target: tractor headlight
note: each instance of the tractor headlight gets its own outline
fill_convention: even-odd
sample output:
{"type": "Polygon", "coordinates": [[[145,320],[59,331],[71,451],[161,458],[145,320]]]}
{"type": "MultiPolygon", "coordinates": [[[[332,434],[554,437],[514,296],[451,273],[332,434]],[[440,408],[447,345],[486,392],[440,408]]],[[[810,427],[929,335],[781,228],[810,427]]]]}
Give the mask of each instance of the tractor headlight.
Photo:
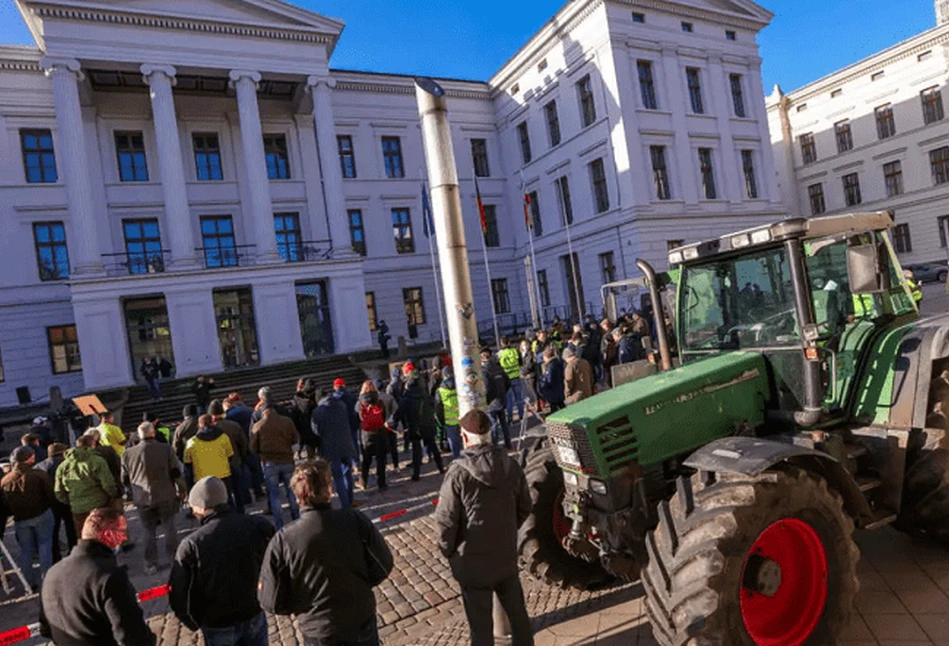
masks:
{"type": "Polygon", "coordinates": [[[568,471],[564,471],[563,474],[565,484],[575,487],[579,485],[579,480],[577,474],[568,471]]]}
{"type": "Polygon", "coordinates": [[[697,247],[690,247],[682,250],[683,259],[687,261],[693,260],[699,258],[699,252],[697,247]]]}
{"type": "Polygon", "coordinates": [[[599,495],[607,495],[607,487],[605,482],[599,480],[591,479],[589,483],[590,490],[599,495]]]}
{"type": "Polygon", "coordinates": [[[681,251],[676,251],[669,254],[668,260],[670,265],[677,265],[683,263],[683,255],[681,251]]]}
{"type": "Polygon", "coordinates": [[[731,245],[733,249],[738,249],[746,247],[751,244],[751,238],[746,234],[740,234],[742,235],[733,236],[731,239],[731,245]]]}

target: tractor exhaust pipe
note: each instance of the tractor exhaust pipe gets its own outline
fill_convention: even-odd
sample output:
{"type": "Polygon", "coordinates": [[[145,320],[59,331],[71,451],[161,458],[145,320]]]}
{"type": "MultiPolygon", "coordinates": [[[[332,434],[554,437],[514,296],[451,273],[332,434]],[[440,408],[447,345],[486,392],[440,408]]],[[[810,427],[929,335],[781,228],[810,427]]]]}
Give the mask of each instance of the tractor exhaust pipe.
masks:
{"type": "Polygon", "coordinates": [[[643,259],[636,259],[636,265],[647,279],[650,298],[654,315],[654,322],[659,348],[661,367],[662,372],[672,368],[670,349],[665,324],[665,315],[660,296],[655,271],[648,262],[643,259]]]}
{"type": "MultiPolygon", "coordinates": [[[[805,259],[800,242],[796,240],[787,240],[784,244],[787,254],[800,330],[814,323],[814,315],[806,280],[805,259]]],[[[794,413],[795,422],[800,426],[806,428],[815,426],[822,419],[822,406],[821,367],[819,362],[805,359],[803,369],[803,410],[794,413]]]]}

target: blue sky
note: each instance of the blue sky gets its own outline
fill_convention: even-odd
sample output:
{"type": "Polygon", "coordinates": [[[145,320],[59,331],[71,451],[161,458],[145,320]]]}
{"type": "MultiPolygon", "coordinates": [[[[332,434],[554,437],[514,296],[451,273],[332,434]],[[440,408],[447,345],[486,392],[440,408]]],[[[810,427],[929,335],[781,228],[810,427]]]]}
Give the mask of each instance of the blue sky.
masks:
{"type": "MultiPolygon", "coordinates": [[[[295,4],[343,20],[347,25],[332,61],[333,67],[486,80],[562,6],[563,0],[341,0],[294,0],[295,4]]],[[[776,14],[772,24],[759,35],[766,93],[778,82],[787,92],[935,25],[933,0],[762,0],[762,5],[776,14]]],[[[0,0],[0,43],[32,43],[12,0],[0,0]]]]}

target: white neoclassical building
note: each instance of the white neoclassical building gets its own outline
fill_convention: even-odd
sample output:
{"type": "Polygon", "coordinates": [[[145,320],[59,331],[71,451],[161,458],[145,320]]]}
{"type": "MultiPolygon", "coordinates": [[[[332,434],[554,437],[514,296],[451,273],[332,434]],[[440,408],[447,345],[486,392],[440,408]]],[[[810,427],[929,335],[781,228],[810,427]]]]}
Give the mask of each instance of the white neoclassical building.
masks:
{"type": "MultiPolygon", "coordinates": [[[[423,157],[412,78],[396,75],[337,70],[330,64],[343,24],[276,0],[134,0],[117,4],[84,0],[15,0],[37,44],[0,49],[0,406],[15,405],[24,386],[38,398],[53,384],[68,394],[134,383],[144,356],[166,357],[181,376],[367,348],[377,322],[385,319],[393,334],[426,341],[439,338],[438,307],[422,210],[423,157]]],[[[531,247],[523,207],[529,194],[538,296],[547,316],[600,311],[599,284],[636,275],[635,260],[641,256],[663,267],[668,246],[780,218],[784,214],[769,139],[756,36],[773,15],[748,0],[578,0],[567,4],[487,82],[445,80],[463,192],[478,319],[489,321],[492,300],[503,324],[524,323],[529,306],[525,260],[531,247]],[[485,206],[488,232],[483,239],[475,202],[475,174],[485,206]],[[481,245],[486,237],[492,282],[487,281],[481,245]]]]}
{"type": "Polygon", "coordinates": [[[767,99],[769,125],[782,189],[789,211],[807,216],[854,210],[892,210],[895,214],[894,243],[903,264],[947,259],[946,231],[949,220],[949,124],[943,103],[949,70],[949,2],[935,0],[937,26],[791,92],[785,94],[778,86],[767,99]]]}

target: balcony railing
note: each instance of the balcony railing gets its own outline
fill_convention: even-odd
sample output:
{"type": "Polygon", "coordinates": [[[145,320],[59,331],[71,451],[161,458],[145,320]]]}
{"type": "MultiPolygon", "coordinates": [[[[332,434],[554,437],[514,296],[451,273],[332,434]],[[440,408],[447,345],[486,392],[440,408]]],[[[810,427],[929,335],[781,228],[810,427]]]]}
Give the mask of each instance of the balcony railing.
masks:
{"type": "Polygon", "coordinates": [[[107,254],[102,255],[104,260],[103,265],[108,276],[135,275],[142,275],[160,273],[165,272],[165,259],[170,250],[162,250],[142,252],[127,252],[107,254]]]}
{"type": "Polygon", "coordinates": [[[256,244],[246,244],[244,245],[238,245],[207,247],[201,247],[194,249],[204,255],[206,269],[215,269],[253,265],[254,251],[256,244]]]}

